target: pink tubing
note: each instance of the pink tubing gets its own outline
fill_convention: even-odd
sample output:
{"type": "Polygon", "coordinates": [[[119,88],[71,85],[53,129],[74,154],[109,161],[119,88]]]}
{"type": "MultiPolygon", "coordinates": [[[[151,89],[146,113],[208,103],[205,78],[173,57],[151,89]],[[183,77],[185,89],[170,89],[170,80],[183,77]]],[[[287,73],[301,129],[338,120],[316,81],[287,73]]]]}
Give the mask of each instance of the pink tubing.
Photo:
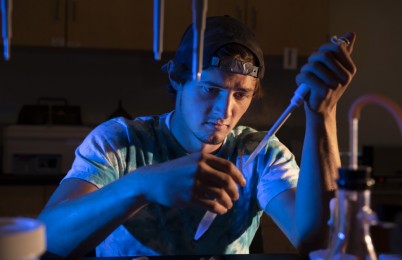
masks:
{"type": "Polygon", "coordinates": [[[358,122],[360,115],[362,109],[368,104],[376,104],[381,106],[388,110],[394,118],[398,127],[402,139],[402,109],[392,100],[384,96],[376,94],[369,94],[360,97],[353,102],[349,110],[348,118],[349,120],[349,130],[350,138],[349,142],[350,148],[350,160],[349,164],[352,169],[358,169],[357,160],[358,148],[357,144],[358,140],[358,122]]]}

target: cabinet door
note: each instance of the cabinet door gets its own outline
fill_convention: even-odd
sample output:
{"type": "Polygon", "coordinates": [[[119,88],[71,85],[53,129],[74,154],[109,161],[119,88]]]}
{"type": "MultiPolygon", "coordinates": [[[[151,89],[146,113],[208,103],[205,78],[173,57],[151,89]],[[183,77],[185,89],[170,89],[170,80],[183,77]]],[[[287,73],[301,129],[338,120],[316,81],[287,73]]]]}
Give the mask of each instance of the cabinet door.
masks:
{"type": "Polygon", "coordinates": [[[65,20],[65,0],[13,0],[12,17],[12,36],[11,41],[12,45],[39,46],[64,46],[65,20]]]}
{"type": "MultiPolygon", "coordinates": [[[[192,22],[193,17],[192,10],[192,0],[166,0],[165,3],[164,37],[164,50],[169,51],[176,51],[182,36],[185,30],[192,22]]],[[[209,0],[207,8],[207,16],[229,15],[243,21],[245,17],[244,7],[245,3],[244,0],[209,0]]]]}
{"type": "Polygon", "coordinates": [[[311,0],[307,1],[297,0],[246,0],[248,2],[248,9],[247,22],[254,31],[262,47],[265,54],[282,54],[285,47],[297,48],[299,55],[308,55],[323,43],[328,41],[329,25],[329,0],[311,0]]]}
{"type": "Polygon", "coordinates": [[[247,6],[247,0],[215,0],[216,1],[211,0],[209,1],[208,2],[208,13],[207,11],[208,16],[213,16],[228,15],[237,19],[245,23],[245,16],[246,14],[245,9],[247,6]]]}
{"type": "Polygon", "coordinates": [[[68,0],[67,16],[67,47],[104,48],[139,49],[139,50],[148,49],[152,49],[152,23],[153,1],[149,0],[116,0],[112,1],[108,0],[68,0]]]}
{"type": "Polygon", "coordinates": [[[179,45],[182,35],[187,27],[192,23],[192,0],[165,0],[164,30],[163,45],[164,52],[165,51],[175,52],[179,45]]]}

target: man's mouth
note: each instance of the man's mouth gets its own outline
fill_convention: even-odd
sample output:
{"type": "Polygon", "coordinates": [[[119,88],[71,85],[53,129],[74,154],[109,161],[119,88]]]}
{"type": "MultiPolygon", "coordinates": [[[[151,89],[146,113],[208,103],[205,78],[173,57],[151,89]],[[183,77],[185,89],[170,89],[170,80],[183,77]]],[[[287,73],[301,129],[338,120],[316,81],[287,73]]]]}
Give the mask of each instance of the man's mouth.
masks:
{"type": "Polygon", "coordinates": [[[230,124],[226,122],[208,121],[206,123],[207,125],[212,127],[217,130],[223,130],[229,128],[230,124]]]}

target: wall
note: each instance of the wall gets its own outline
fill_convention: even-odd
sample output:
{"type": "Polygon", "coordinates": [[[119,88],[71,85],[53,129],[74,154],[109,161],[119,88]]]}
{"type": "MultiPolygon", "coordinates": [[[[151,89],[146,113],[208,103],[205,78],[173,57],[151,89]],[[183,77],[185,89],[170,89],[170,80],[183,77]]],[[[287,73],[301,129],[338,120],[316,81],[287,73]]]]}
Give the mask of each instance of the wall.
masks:
{"type": "Polygon", "coordinates": [[[87,125],[96,125],[105,120],[117,109],[119,98],[123,103],[123,107],[133,116],[163,112],[172,106],[168,96],[163,90],[166,81],[160,67],[163,63],[153,61],[152,53],[140,52],[108,51],[50,49],[23,49],[15,48],[12,54],[11,61],[0,63],[0,77],[1,81],[0,100],[0,124],[14,124],[23,105],[28,104],[35,104],[40,97],[62,97],[67,99],[69,104],[81,107],[83,123],[87,125]]]}
{"type": "MultiPolygon", "coordinates": [[[[358,70],[356,77],[340,103],[338,115],[340,151],[348,151],[348,126],[347,113],[350,106],[358,97],[367,94],[379,94],[389,97],[402,106],[402,84],[400,78],[402,74],[402,47],[402,17],[399,12],[402,8],[402,2],[390,0],[379,1],[371,0],[331,0],[330,7],[330,34],[341,34],[348,31],[355,31],[358,37],[353,54],[358,70]]],[[[359,145],[402,145],[402,140],[395,122],[391,116],[384,108],[372,104],[363,109],[359,123],[359,145]]]]}

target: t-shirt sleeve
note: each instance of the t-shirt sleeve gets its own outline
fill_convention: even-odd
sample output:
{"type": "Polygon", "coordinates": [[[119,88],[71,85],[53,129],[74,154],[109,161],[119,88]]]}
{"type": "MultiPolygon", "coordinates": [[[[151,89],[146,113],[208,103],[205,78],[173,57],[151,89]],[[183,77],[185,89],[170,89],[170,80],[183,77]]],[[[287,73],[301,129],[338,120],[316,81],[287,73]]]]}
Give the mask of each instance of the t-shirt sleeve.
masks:
{"type": "Polygon", "coordinates": [[[62,181],[71,178],[78,178],[89,182],[100,188],[120,178],[124,173],[126,167],[124,158],[126,157],[127,149],[126,129],[116,118],[103,123],[95,128],[90,133],[78,147],[75,152],[75,158],[71,168],[65,177],[62,181]]]}
{"type": "Polygon", "coordinates": [[[267,147],[266,153],[257,160],[257,168],[259,169],[260,175],[257,187],[257,196],[259,204],[262,209],[265,209],[268,203],[277,195],[286,190],[296,187],[299,174],[299,167],[296,162],[294,156],[287,147],[282,144],[277,138],[272,138],[267,147]]]}

